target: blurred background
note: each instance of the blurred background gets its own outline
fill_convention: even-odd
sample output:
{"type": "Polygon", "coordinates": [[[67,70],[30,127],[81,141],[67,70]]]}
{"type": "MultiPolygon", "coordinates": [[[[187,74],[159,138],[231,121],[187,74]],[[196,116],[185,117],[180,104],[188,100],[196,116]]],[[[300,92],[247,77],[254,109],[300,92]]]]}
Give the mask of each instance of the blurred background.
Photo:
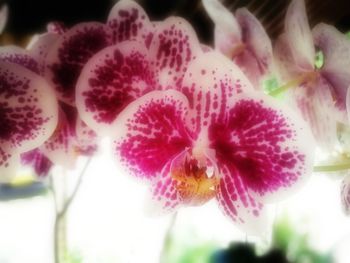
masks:
{"type": "MultiPolygon", "coordinates": [[[[350,262],[348,250],[350,246],[350,219],[343,214],[340,204],[340,176],[317,173],[297,195],[270,208],[272,212],[270,233],[261,238],[250,237],[240,231],[228,220],[221,213],[213,201],[201,207],[183,209],[178,214],[155,218],[147,216],[145,210],[145,202],[146,188],[130,179],[119,176],[108,148],[109,142],[103,141],[104,146],[97,157],[93,160],[85,176],[80,190],[68,213],[66,228],[68,248],[66,263],[104,263],[127,262],[202,263],[247,262],[346,263],[350,262]]],[[[0,263],[51,263],[53,256],[53,232],[54,210],[52,197],[45,183],[24,180],[12,185],[0,185],[0,263]]],[[[114,1],[72,0],[49,1],[43,0],[9,0],[0,2],[1,6],[6,2],[9,7],[9,19],[5,32],[0,38],[1,44],[15,43],[24,46],[33,34],[45,31],[46,25],[49,21],[61,21],[69,26],[78,22],[91,20],[105,21],[114,1]]],[[[213,25],[198,0],[167,1],[163,0],[138,0],[153,20],[162,19],[170,15],[177,15],[187,18],[195,28],[202,42],[212,44],[213,25]]],[[[289,0],[247,0],[227,1],[223,3],[232,10],[246,5],[263,23],[271,37],[275,38],[282,30],[284,16],[289,0]]],[[[333,24],[344,32],[350,30],[350,2],[346,0],[306,0],[311,27],[321,21],[333,24]]],[[[81,159],[76,168],[67,174],[67,185],[74,185],[86,159],[81,159]]],[[[21,174],[30,176],[31,171],[23,170],[21,174]]],[[[63,171],[58,167],[53,173],[59,174],[63,171]]]]}

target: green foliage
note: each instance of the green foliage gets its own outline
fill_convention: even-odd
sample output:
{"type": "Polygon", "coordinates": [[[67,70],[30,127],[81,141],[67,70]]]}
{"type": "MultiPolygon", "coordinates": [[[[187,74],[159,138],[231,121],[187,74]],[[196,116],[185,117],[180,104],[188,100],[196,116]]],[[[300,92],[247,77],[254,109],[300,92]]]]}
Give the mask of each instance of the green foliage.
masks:
{"type": "Polygon", "coordinates": [[[272,243],[272,247],[279,249],[285,252],[293,263],[333,263],[332,257],[330,253],[321,253],[315,250],[310,246],[307,234],[301,234],[294,230],[291,224],[286,217],[278,221],[275,225],[273,233],[272,243]]]}
{"type": "Polygon", "coordinates": [[[350,31],[348,31],[345,35],[350,39],[350,31]]]}

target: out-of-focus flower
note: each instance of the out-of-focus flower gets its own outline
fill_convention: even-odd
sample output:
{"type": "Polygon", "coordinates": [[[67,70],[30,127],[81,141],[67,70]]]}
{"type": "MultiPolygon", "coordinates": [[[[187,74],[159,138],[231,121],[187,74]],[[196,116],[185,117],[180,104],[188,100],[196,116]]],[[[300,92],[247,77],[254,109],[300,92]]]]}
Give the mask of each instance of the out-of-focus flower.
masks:
{"type": "Polygon", "coordinates": [[[261,89],[262,81],[266,80],[272,72],[273,68],[273,54],[271,41],[264,28],[257,18],[245,8],[240,8],[236,10],[235,15],[228,10],[217,0],[202,0],[204,7],[215,24],[215,47],[232,60],[243,70],[256,89],[261,89]]]}
{"type": "Polygon", "coordinates": [[[109,23],[113,29],[119,25],[116,38],[120,41],[115,45],[102,50],[92,57],[84,67],[77,83],[76,102],[79,114],[85,123],[99,133],[114,135],[119,128],[115,120],[122,109],[131,102],[149,91],[172,88],[176,89],[181,83],[189,62],[202,53],[202,48],[192,27],[183,19],[176,17],[171,17],[155,24],[149,21],[141,7],[137,7],[135,2],[125,0],[117,3],[110,14],[109,23]],[[139,20],[135,26],[135,31],[123,32],[131,26],[124,25],[124,21],[116,23],[120,18],[125,18],[126,14],[139,20]],[[142,25],[142,28],[136,27],[142,25]]]}
{"type": "Polygon", "coordinates": [[[19,162],[20,154],[24,152],[29,151],[39,146],[51,136],[57,124],[58,112],[57,101],[54,92],[47,82],[40,76],[17,63],[17,64],[0,59],[0,118],[1,124],[0,147],[0,179],[3,181],[8,179],[14,175],[15,171],[19,166],[19,162]]]}
{"type": "Polygon", "coordinates": [[[115,121],[119,128],[115,133],[115,150],[118,162],[125,172],[135,177],[143,179],[150,183],[154,201],[164,210],[173,210],[182,205],[200,205],[215,197],[223,212],[249,233],[263,233],[261,222],[264,221],[264,203],[277,199],[298,187],[311,172],[313,161],[312,136],[303,120],[289,109],[281,106],[278,102],[260,92],[253,91],[252,85],[238,67],[216,52],[209,52],[199,56],[190,63],[180,86],[177,90],[153,91],[132,102],[120,113],[115,121]]]}
{"type": "Polygon", "coordinates": [[[308,23],[304,0],[293,0],[287,11],[285,22],[285,33],[280,36],[276,42],[274,50],[276,58],[283,80],[287,82],[283,89],[289,89],[295,101],[295,104],[311,127],[314,135],[319,145],[326,149],[333,149],[337,142],[336,127],[337,122],[346,122],[346,95],[350,82],[350,66],[348,58],[350,55],[350,43],[345,36],[332,26],[324,24],[319,24],[311,31],[308,23]],[[320,63],[315,63],[316,57],[321,54],[323,57],[320,63]]]}
{"type": "Polygon", "coordinates": [[[8,18],[8,6],[5,4],[1,7],[0,12],[0,35],[3,32],[6,26],[8,18]]]}
{"type": "MultiPolygon", "coordinates": [[[[52,135],[50,136],[33,150],[20,154],[21,163],[25,165],[30,165],[38,176],[46,176],[54,164],[70,168],[74,167],[75,161],[79,155],[91,155],[97,150],[97,146],[96,142],[97,138],[96,134],[83,123],[78,116],[76,109],[68,105],[62,104],[58,105],[57,104],[48,105],[48,107],[55,107],[58,112],[58,125],[51,131],[52,135]]],[[[37,54],[37,49],[33,49],[25,50],[18,47],[10,46],[0,48],[0,60],[13,63],[20,65],[37,74],[43,74],[42,70],[42,64],[46,53],[43,44],[46,43],[46,39],[38,39],[42,52],[37,54]]],[[[48,91],[47,96],[54,96],[53,89],[47,86],[48,91]]],[[[39,43],[35,42],[33,47],[38,46],[39,48],[39,43]]]]}

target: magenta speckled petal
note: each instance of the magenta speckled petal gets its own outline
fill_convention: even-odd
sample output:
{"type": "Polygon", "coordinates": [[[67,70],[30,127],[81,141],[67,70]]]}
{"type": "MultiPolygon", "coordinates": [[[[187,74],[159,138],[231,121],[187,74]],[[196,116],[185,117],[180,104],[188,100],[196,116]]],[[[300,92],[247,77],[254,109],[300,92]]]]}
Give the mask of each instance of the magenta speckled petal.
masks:
{"type": "Polygon", "coordinates": [[[56,165],[60,165],[69,169],[74,168],[75,163],[78,156],[77,148],[76,150],[75,146],[76,146],[75,132],[65,114],[61,109],[60,114],[59,123],[53,135],[41,146],[40,145],[40,150],[50,161],[56,165]]]}
{"type": "Polygon", "coordinates": [[[126,173],[138,178],[151,179],[158,176],[167,162],[191,145],[191,140],[183,124],[184,116],[187,112],[188,102],[184,95],[174,90],[166,91],[154,91],[149,93],[129,104],[118,117],[117,121],[119,129],[115,137],[115,145],[117,159],[124,169],[126,173]]]}
{"type": "Polygon", "coordinates": [[[7,23],[8,17],[8,6],[5,4],[4,3],[0,10],[0,35],[3,32],[7,23]]]}
{"type": "Polygon", "coordinates": [[[64,34],[60,36],[60,38],[50,50],[46,60],[46,69],[45,74],[50,83],[54,86],[59,99],[66,103],[73,105],[75,104],[75,87],[82,68],[93,55],[104,48],[112,44],[112,34],[110,29],[101,23],[93,22],[87,23],[79,23],[64,34]]]}
{"type": "Polygon", "coordinates": [[[337,142],[337,121],[338,111],[333,100],[332,87],[326,79],[320,76],[313,84],[306,86],[305,85],[297,87],[291,91],[297,105],[297,107],[308,124],[310,126],[317,143],[321,147],[327,150],[332,150],[337,142]]]}
{"type": "Polygon", "coordinates": [[[155,33],[150,48],[150,56],[155,61],[155,65],[157,69],[158,82],[163,89],[170,88],[175,89],[179,88],[183,77],[187,69],[188,63],[201,54],[202,54],[201,48],[195,32],[189,23],[185,20],[178,17],[170,17],[157,25],[155,33]]]}
{"type": "Polygon", "coordinates": [[[190,64],[183,81],[182,92],[188,97],[190,104],[190,113],[187,118],[187,124],[195,134],[194,138],[209,125],[211,121],[221,115],[225,115],[225,111],[227,106],[228,100],[232,100],[239,93],[246,90],[252,90],[253,88],[250,82],[238,67],[234,63],[224,56],[217,52],[208,52],[200,56],[191,63],[190,64]]]}
{"type": "Polygon", "coordinates": [[[57,124],[58,108],[56,98],[52,89],[45,80],[38,75],[21,66],[12,63],[4,62],[0,62],[0,109],[1,121],[0,144],[7,141],[18,152],[28,151],[42,144],[53,132],[57,124]]]}
{"type": "Polygon", "coordinates": [[[347,91],[350,85],[350,42],[344,34],[340,32],[334,27],[330,25],[324,24],[318,24],[313,30],[314,41],[316,46],[323,52],[325,61],[323,66],[321,70],[321,74],[329,81],[333,88],[336,94],[335,95],[336,102],[339,109],[345,112],[346,101],[345,100],[347,91]]]}
{"type": "Polygon", "coordinates": [[[301,68],[305,70],[313,70],[314,66],[315,50],[311,32],[307,17],[306,11],[305,4],[304,0],[293,0],[289,6],[287,10],[285,21],[285,30],[286,36],[290,45],[294,59],[297,65],[301,68]]]}
{"type": "Polygon", "coordinates": [[[36,60],[39,65],[39,71],[41,75],[43,75],[45,71],[45,60],[47,56],[49,51],[55,43],[59,38],[59,34],[49,33],[45,33],[43,34],[34,36],[30,43],[27,47],[27,49],[31,56],[36,60]]]}
{"type": "Polygon", "coordinates": [[[298,188],[312,173],[314,146],[314,141],[310,131],[302,118],[293,111],[273,99],[262,94],[245,92],[228,101],[226,114],[210,125],[208,134],[210,147],[216,151],[218,167],[226,166],[239,175],[242,180],[254,196],[263,201],[272,201],[283,197],[298,188]]]}
{"type": "Polygon", "coordinates": [[[215,25],[215,47],[223,53],[231,59],[232,53],[237,45],[241,44],[242,35],[240,26],[232,13],[217,0],[201,0],[208,14],[213,21],[215,25]]]}
{"type": "Polygon", "coordinates": [[[251,235],[262,235],[267,230],[267,215],[263,204],[257,201],[251,196],[247,187],[234,166],[223,166],[221,170],[223,175],[217,190],[217,199],[219,206],[223,213],[236,223],[242,230],[251,235]]]}
{"type": "Polygon", "coordinates": [[[152,215],[163,214],[174,212],[181,205],[182,201],[181,197],[178,191],[178,185],[177,181],[172,178],[170,172],[171,164],[172,160],[168,160],[170,161],[166,164],[156,180],[155,180],[151,187],[151,197],[148,201],[147,205],[152,215]]]}
{"type": "Polygon", "coordinates": [[[246,63],[243,59],[238,65],[242,68],[243,71],[254,84],[256,89],[260,89],[261,80],[268,74],[271,73],[273,64],[273,58],[272,45],[271,41],[264,28],[257,18],[252,14],[245,8],[240,8],[235,13],[237,20],[241,27],[242,33],[242,41],[246,47],[243,53],[248,53],[252,55],[252,60],[250,63],[249,59],[246,63]]]}
{"type": "Polygon", "coordinates": [[[39,149],[34,149],[34,150],[27,152],[21,154],[21,163],[24,165],[30,166],[38,177],[47,177],[53,165],[53,163],[44,155],[43,155],[39,149]]]}
{"type": "Polygon", "coordinates": [[[91,156],[97,151],[98,147],[98,139],[97,134],[82,121],[82,120],[78,119],[76,123],[75,131],[76,133],[77,146],[77,150],[80,155],[89,156],[91,156]]]}
{"type": "Polygon", "coordinates": [[[7,46],[3,47],[0,47],[0,61],[9,62],[20,65],[38,74],[40,73],[39,66],[39,65],[35,58],[26,50],[16,46],[7,46]]]}
{"type": "Polygon", "coordinates": [[[11,181],[12,178],[15,177],[17,169],[20,167],[20,158],[18,153],[10,153],[11,151],[8,146],[4,144],[0,144],[0,183],[5,183],[11,181]]]}
{"type": "Polygon", "coordinates": [[[113,135],[119,127],[115,124],[115,120],[119,113],[132,101],[150,91],[156,89],[156,81],[154,67],[148,55],[147,49],[141,43],[134,41],[125,41],[121,43],[103,50],[98,53],[86,64],[78,81],[76,93],[76,102],[80,116],[84,122],[98,133],[113,135]]]}
{"type": "Polygon", "coordinates": [[[152,38],[154,28],[148,17],[146,13],[140,5],[138,5],[136,1],[126,0],[119,0],[114,6],[109,14],[107,23],[109,27],[113,30],[113,37],[114,43],[118,43],[127,40],[140,40],[148,46],[152,38]]]}

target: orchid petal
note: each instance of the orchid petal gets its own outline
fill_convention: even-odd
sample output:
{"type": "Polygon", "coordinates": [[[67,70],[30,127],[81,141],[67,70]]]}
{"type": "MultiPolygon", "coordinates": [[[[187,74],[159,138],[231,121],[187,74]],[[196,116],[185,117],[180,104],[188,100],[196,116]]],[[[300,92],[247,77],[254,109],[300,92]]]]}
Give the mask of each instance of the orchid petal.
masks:
{"type": "Polygon", "coordinates": [[[29,52],[24,49],[20,48],[16,46],[6,46],[0,48],[0,61],[9,62],[20,65],[35,73],[39,74],[40,71],[38,62],[33,58],[29,52]]]}
{"type": "Polygon", "coordinates": [[[285,22],[285,31],[295,62],[298,66],[304,70],[313,70],[314,66],[315,50],[311,32],[307,17],[305,4],[304,0],[293,0],[289,6],[287,10],[285,22]]]}
{"type": "Polygon", "coordinates": [[[39,66],[39,71],[41,75],[43,75],[45,71],[45,60],[51,48],[59,38],[59,35],[51,33],[46,33],[44,34],[35,36],[34,39],[33,38],[31,42],[27,47],[27,49],[31,56],[38,62],[39,66]]]}
{"type": "Polygon", "coordinates": [[[170,213],[176,210],[181,204],[181,197],[178,191],[178,182],[171,177],[171,159],[164,167],[158,177],[151,186],[151,198],[149,198],[147,205],[147,210],[153,215],[163,214],[170,213]]]}
{"type": "Polygon", "coordinates": [[[202,0],[205,9],[210,17],[213,21],[215,25],[215,47],[221,51],[222,53],[231,58],[232,52],[237,45],[241,44],[242,35],[240,27],[236,19],[232,13],[217,0],[202,0]]]}
{"type": "Polygon", "coordinates": [[[160,86],[164,89],[168,88],[177,89],[179,88],[189,62],[202,53],[200,45],[195,32],[189,23],[184,19],[177,17],[171,17],[157,25],[156,29],[150,48],[150,57],[155,60],[155,65],[158,70],[157,75],[160,86]]]}
{"type": "Polygon", "coordinates": [[[312,173],[314,147],[313,138],[306,124],[300,116],[277,101],[263,94],[250,92],[244,92],[228,102],[226,114],[211,124],[208,134],[210,143],[209,147],[216,151],[218,167],[227,166],[233,176],[237,173],[252,195],[261,201],[268,202],[282,198],[299,188],[312,173]]]}
{"type": "Polygon", "coordinates": [[[283,81],[289,81],[297,77],[302,73],[303,73],[303,70],[298,67],[295,63],[293,56],[292,50],[290,46],[290,44],[287,38],[286,34],[281,34],[277,39],[275,42],[274,49],[273,48],[274,54],[275,62],[277,66],[278,72],[283,81]]]}
{"type": "Polygon", "coordinates": [[[75,132],[69,122],[64,112],[61,109],[59,121],[58,125],[53,135],[40,146],[40,150],[50,161],[56,165],[59,165],[64,167],[70,169],[74,168],[75,163],[78,156],[75,146],[76,146],[75,136],[75,132]]]}
{"type": "Polygon", "coordinates": [[[345,100],[347,91],[350,85],[350,42],[348,38],[334,27],[326,24],[320,23],[313,29],[313,33],[315,44],[323,53],[325,59],[323,67],[321,69],[322,75],[329,81],[333,88],[336,94],[335,95],[336,102],[339,109],[345,112],[346,101],[345,100]]]}
{"type": "Polygon", "coordinates": [[[4,31],[8,18],[8,6],[5,4],[1,7],[0,12],[0,34],[4,31]]]}
{"type": "Polygon", "coordinates": [[[115,130],[120,129],[115,122],[116,117],[130,102],[150,91],[154,89],[156,85],[153,66],[149,57],[147,49],[141,44],[135,41],[125,41],[114,46],[106,48],[95,55],[84,67],[77,84],[76,95],[76,101],[79,114],[83,121],[97,132],[109,135],[114,135],[115,130]]]}
{"type": "Polygon", "coordinates": [[[347,115],[349,123],[350,123],[350,85],[349,88],[347,90],[346,99],[346,103],[347,115]]]}
{"type": "Polygon", "coordinates": [[[350,176],[348,175],[342,180],[341,187],[341,202],[343,210],[346,215],[350,215],[350,176]]]}
{"type": "Polygon", "coordinates": [[[110,30],[108,27],[100,23],[94,22],[87,23],[82,23],[78,24],[62,35],[52,48],[51,48],[46,60],[46,69],[45,74],[50,83],[54,86],[59,99],[68,104],[74,105],[75,101],[75,85],[83,67],[90,57],[91,58],[95,53],[112,44],[112,38],[110,30]]]}
{"type": "Polygon", "coordinates": [[[12,148],[19,152],[28,151],[39,146],[47,139],[51,136],[57,124],[58,108],[56,99],[53,91],[46,81],[38,75],[21,66],[12,63],[4,62],[0,62],[0,101],[1,127],[0,143],[6,142],[10,143],[12,148]]]}
{"type": "Polygon", "coordinates": [[[158,176],[169,160],[191,145],[191,141],[183,123],[184,117],[186,113],[188,105],[187,98],[182,94],[174,90],[166,91],[154,91],[147,94],[129,104],[117,118],[119,129],[115,137],[115,145],[117,161],[123,168],[126,173],[136,177],[150,180],[158,176]]]}
{"type": "Polygon", "coordinates": [[[17,169],[18,169],[20,162],[18,153],[10,153],[9,149],[6,148],[9,146],[4,145],[0,145],[0,183],[6,183],[10,181],[11,181],[11,179],[15,177],[17,169]]]}
{"type": "Polygon", "coordinates": [[[234,63],[224,56],[217,52],[209,52],[204,54],[203,54],[190,63],[183,81],[182,92],[187,96],[190,103],[190,112],[186,121],[188,126],[195,135],[193,136],[195,137],[209,125],[211,121],[221,115],[225,115],[226,106],[229,99],[233,99],[239,93],[246,90],[252,90],[253,88],[250,82],[238,67],[234,63]]]}
{"type": "MultiPolygon", "coordinates": [[[[272,46],[271,41],[264,28],[258,19],[251,13],[245,8],[241,8],[236,11],[236,16],[237,20],[241,27],[242,33],[242,41],[246,47],[242,54],[249,52],[253,57],[255,63],[247,63],[243,60],[238,64],[251,81],[259,88],[262,78],[271,72],[273,64],[273,57],[272,46]],[[252,80],[257,79],[254,81],[252,80]]],[[[236,64],[238,62],[235,60],[236,64]]]]}
{"type": "Polygon", "coordinates": [[[153,26],[143,8],[134,1],[128,0],[121,0],[116,3],[109,14],[107,23],[109,27],[113,30],[113,39],[114,43],[118,43],[127,40],[133,40],[142,39],[148,48],[150,42],[153,35],[153,26]]]}
{"type": "Polygon", "coordinates": [[[55,21],[54,21],[47,24],[47,32],[50,33],[61,35],[65,33],[68,29],[67,28],[64,24],[63,22],[55,21]]]}
{"type": "Polygon", "coordinates": [[[85,124],[82,120],[78,119],[76,123],[76,129],[75,127],[76,134],[77,144],[77,150],[79,154],[87,156],[91,156],[96,152],[98,147],[97,142],[97,138],[98,140],[96,133],[85,124]]]}
{"type": "Polygon", "coordinates": [[[24,165],[28,165],[32,167],[35,173],[38,177],[44,177],[48,176],[49,173],[53,165],[53,164],[46,156],[41,153],[39,149],[35,149],[28,152],[22,153],[21,156],[21,163],[24,165]]]}
{"type": "Polygon", "coordinates": [[[267,215],[266,210],[262,203],[255,200],[250,193],[239,173],[233,166],[231,170],[228,166],[222,166],[222,176],[217,191],[217,199],[219,206],[223,213],[236,223],[243,230],[248,234],[261,236],[266,231],[267,225],[267,215]]]}
{"type": "Polygon", "coordinates": [[[332,150],[337,141],[337,122],[335,116],[337,116],[337,112],[332,95],[332,88],[325,78],[322,77],[317,79],[315,84],[307,86],[305,85],[300,86],[293,89],[292,93],[295,99],[296,105],[304,118],[310,127],[318,145],[327,150],[332,150]]]}

